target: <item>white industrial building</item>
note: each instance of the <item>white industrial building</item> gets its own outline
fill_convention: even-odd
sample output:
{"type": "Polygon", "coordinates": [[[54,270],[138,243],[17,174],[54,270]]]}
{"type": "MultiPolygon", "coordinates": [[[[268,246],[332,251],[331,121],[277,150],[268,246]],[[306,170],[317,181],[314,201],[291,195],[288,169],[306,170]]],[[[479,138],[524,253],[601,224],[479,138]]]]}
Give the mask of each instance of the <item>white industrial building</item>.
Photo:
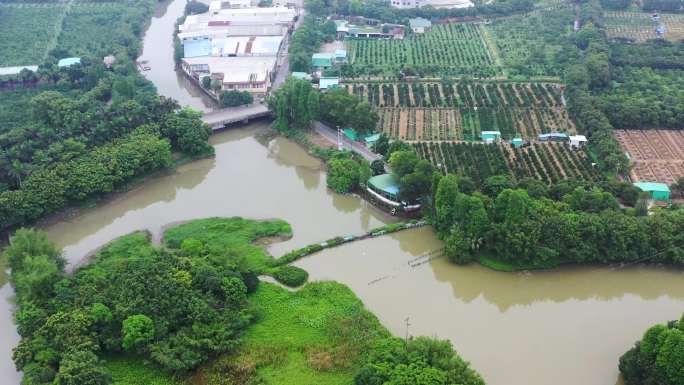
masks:
{"type": "Polygon", "coordinates": [[[256,96],[261,96],[267,93],[271,84],[271,75],[276,70],[277,59],[286,36],[294,25],[296,14],[294,9],[283,7],[254,8],[251,0],[225,0],[212,2],[209,11],[203,14],[189,15],[179,27],[178,37],[182,44],[184,53],[181,63],[181,67],[187,75],[201,83],[204,77],[209,76],[215,84],[220,79],[221,90],[241,90],[248,91],[256,96]]]}
{"type": "Polygon", "coordinates": [[[271,73],[275,67],[276,61],[276,57],[229,57],[231,58],[207,56],[209,57],[183,58],[181,65],[184,71],[190,76],[199,81],[206,76],[220,80],[222,84],[222,90],[233,90],[248,91],[256,96],[261,96],[266,94],[271,84],[271,73]]]}

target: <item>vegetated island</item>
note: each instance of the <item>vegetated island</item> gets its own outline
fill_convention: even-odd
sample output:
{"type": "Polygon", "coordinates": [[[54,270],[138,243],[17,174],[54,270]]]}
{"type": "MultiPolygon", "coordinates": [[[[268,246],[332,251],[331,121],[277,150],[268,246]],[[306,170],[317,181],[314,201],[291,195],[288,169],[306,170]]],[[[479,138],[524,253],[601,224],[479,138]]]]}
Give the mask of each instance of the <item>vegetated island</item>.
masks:
{"type": "MultiPolygon", "coordinates": [[[[345,285],[333,282],[309,283],[297,291],[289,291],[275,284],[259,282],[259,274],[270,274],[279,279],[270,256],[255,241],[260,238],[290,236],[291,228],[284,220],[256,221],[239,218],[211,218],[188,222],[166,230],[161,247],[152,246],[148,233],[136,232],[115,240],[100,250],[91,263],[69,274],[64,273],[65,262],[59,249],[40,231],[23,229],[16,232],[4,253],[12,270],[11,281],[16,288],[18,309],[15,316],[21,340],[13,355],[17,368],[25,373],[21,384],[95,385],[246,384],[453,384],[484,385],[482,378],[454,352],[450,342],[421,337],[406,340],[392,336],[345,285]]],[[[301,269],[289,268],[292,275],[301,275],[301,269]]]]}

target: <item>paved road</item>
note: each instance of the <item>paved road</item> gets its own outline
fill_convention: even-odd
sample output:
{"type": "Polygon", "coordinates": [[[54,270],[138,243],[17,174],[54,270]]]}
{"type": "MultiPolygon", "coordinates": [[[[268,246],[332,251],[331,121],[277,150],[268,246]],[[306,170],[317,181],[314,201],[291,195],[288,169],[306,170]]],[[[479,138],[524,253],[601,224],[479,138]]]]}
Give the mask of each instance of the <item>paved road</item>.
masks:
{"type": "MultiPolygon", "coordinates": [[[[381,156],[370,151],[366,146],[351,140],[345,136],[342,136],[343,148],[347,150],[351,150],[361,155],[370,162],[381,159],[381,156]]],[[[327,126],[320,122],[316,121],[313,125],[314,130],[334,143],[338,143],[338,135],[336,130],[327,126]]]]}
{"type": "Polygon", "coordinates": [[[203,121],[213,127],[221,122],[230,121],[235,122],[244,120],[256,116],[260,116],[269,112],[268,107],[264,104],[256,102],[250,105],[244,106],[226,108],[212,112],[206,113],[201,117],[203,121]]]}

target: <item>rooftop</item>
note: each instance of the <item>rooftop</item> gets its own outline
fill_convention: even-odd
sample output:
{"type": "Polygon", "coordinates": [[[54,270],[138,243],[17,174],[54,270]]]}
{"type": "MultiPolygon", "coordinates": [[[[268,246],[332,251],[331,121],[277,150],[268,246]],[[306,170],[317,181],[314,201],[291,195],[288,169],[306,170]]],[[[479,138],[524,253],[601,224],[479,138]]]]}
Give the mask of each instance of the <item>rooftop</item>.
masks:
{"type": "Polygon", "coordinates": [[[67,67],[75,64],[79,64],[82,60],[78,57],[72,57],[68,58],[64,58],[59,60],[58,63],[58,67],[67,67]]]}
{"type": "Polygon", "coordinates": [[[431,27],[432,23],[428,20],[424,18],[415,18],[409,19],[409,24],[411,28],[427,28],[431,27]]]}
{"type": "Polygon", "coordinates": [[[633,185],[639,188],[643,191],[649,192],[656,191],[666,192],[670,192],[670,190],[667,184],[655,182],[637,182],[633,185]]]}
{"type": "Polygon", "coordinates": [[[311,76],[308,74],[304,72],[292,72],[291,76],[297,79],[307,80],[311,80],[311,76]]]}
{"type": "Polygon", "coordinates": [[[321,77],[319,83],[319,89],[325,89],[334,88],[338,86],[339,84],[339,78],[335,77],[321,77]]]}
{"type": "Polygon", "coordinates": [[[19,74],[23,69],[27,69],[35,72],[35,71],[39,70],[37,65],[29,65],[27,66],[22,66],[4,67],[0,67],[0,75],[12,75],[19,74]]]}
{"type": "Polygon", "coordinates": [[[391,174],[382,174],[370,178],[368,181],[368,185],[372,186],[377,189],[385,192],[392,195],[397,195],[399,192],[399,186],[397,178],[391,174]]]}
{"type": "Polygon", "coordinates": [[[196,65],[208,65],[210,74],[223,74],[223,83],[233,83],[262,82],[266,81],[269,73],[274,68],[276,61],[276,57],[265,57],[257,56],[253,57],[247,56],[245,57],[208,57],[186,58],[182,59],[184,63],[191,66],[196,65]]]}
{"type": "Polygon", "coordinates": [[[212,51],[212,41],[209,39],[193,39],[191,40],[187,40],[183,42],[183,47],[184,57],[192,58],[193,57],[209,56],[212,51]]]}

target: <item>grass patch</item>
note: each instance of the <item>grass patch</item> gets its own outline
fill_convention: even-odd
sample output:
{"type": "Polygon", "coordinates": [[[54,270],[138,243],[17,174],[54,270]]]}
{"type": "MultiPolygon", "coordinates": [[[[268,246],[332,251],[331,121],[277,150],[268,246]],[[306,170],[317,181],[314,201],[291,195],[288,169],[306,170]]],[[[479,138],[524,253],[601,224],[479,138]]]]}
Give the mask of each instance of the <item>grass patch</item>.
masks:
{"type": "Polygon", "coordinates": [[[184,382],[178,380],[154,366],[145,363],[143,358],[130,356],[112,356],[105,358],[105,365],[112,375],[112,385],[184,385],[184,382]]]}
{"type": "Polygon", "coordinates": [[[164,245],[170,248],[176,249],[184,247],[201,247],[204,253],[222,255],[227,254],[239,258],[239,263],[244,263],[247,268],[258,273],[266,272],[273,259],[260,247],[252,243],[256,240],[263,237],[278,236],[291,236],[292,232],[290,225],[283,220],[261,221],[256,221],[235,217],[233,218],[211,218],[192,221],[169,229],[164,233],[164,245]],[[200,244],[191,245],[190,239],[197,241],[200,244]]]}
{"type": "MultiPolygon", "coordinates": [[[[360,364],[361,353],[377,338],[389,336],[388,332],[382,327],[375,316],[365,310],[362,303],[348,287],[334,282],[318,282],[309,284],[297,292],[290,292],[272,284],[262,283],[248,301],[258,313],[257,322],[247,330],[243,338],[243,344],[236,354],[224,356],[203,368],[191,379],[190,383],[202,385],[217,384],[212,380],[251,370],[251,377],[238,379],[245,384],[256,384],[260,381],[274,385],[308,385],[321,384],[332,385],[350,384],[360,364]]],[[[232,382],[217,382],[226,385],[232,382]]]]}
{"type": "Polygon", "coordinates": [[[541,263],[513,263],[502,261],[490,255],[482,255],[477,258],[477,262],[484,266],[493,270],[505,272],[513,272],[527,270],[537,270],[550,269],[558,266],[555,262],[541,263]]]}

